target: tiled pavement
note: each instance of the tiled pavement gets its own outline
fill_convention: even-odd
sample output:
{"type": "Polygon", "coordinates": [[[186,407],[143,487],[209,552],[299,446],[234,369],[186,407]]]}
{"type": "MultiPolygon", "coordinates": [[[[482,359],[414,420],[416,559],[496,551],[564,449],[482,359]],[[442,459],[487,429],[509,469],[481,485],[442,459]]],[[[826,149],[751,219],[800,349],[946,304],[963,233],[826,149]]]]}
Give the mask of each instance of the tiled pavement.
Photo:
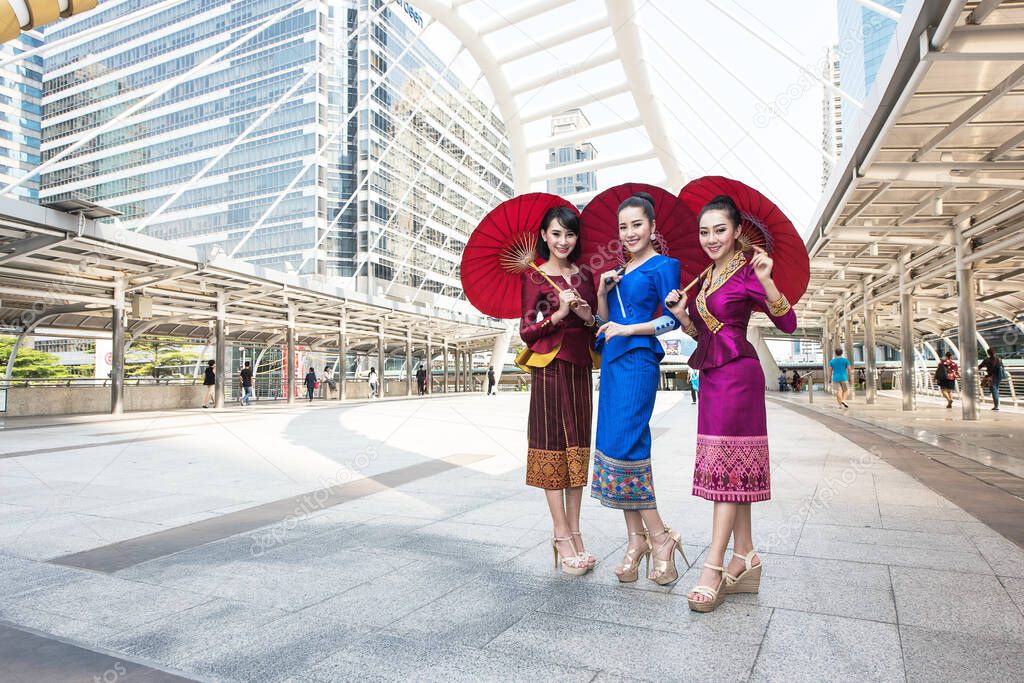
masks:
{"type": "MultiPolygon", "coordinates": [[[[910,444],[884,439],[848,418],[829,424],[777,400],[768,402],[773,458],[773,500],[755,507],[755,533],[766,567],[760,595],[733,596],[714,614],[690,613],[684,596],[696,578],[696,567],[672,587],[618,584],[611,572],[624,543],[621,515],[585,500],[583,529],[600,565],[579,580],[552,571],[544,497],[523,485],[526,395],[393,402],[347,407],[320,405],[252,411],[188,411],[11,431],[0,434],[0,680],[104,680],[176,680],[328,681],[353,679],[578,680],[856,680],[1018,679],[1024,667],[1024,550],[898,466],[913,465],[910,444]],[[855,442],[861,432],[875,437],[866,451],[855,442]]],[[[709,539],[710,505],[689,495],[696,413],[688,394],[662,393],[656,407],[654,460],[661,512],[684,534],[688,556],[699,564],[709,539]]]]}

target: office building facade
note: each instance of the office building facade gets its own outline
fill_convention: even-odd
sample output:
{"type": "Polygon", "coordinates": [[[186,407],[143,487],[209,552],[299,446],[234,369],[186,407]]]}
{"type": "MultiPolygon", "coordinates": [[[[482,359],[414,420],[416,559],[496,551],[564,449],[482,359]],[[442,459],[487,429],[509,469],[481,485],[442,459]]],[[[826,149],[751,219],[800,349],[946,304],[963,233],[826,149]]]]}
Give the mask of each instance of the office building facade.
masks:
{"type": "Polygon", "coordinates": [[[52,159],[91,131],[121,115],[123,119],[53,165],[41,178],[40,200],[84,199],[121,212],[120,226],[281,270],[344,279],[374,293],[400,285],[402,297],[459,296],[457,261],[470,231],[492,205],[511,195],[510,161],[502,123],[451,75],[427,46],[415,41],[424,19],[410,4],[366,0],[333,0],[295,5],[287,0],[214,0],[176,5],[109,31],[103,25],[146,6],[142,0],[103,3],[89,15],[64,21],[46,33],[46,41],[70,39],[46,55],[44,76],[42,148],[44,159],[52,159]],[[285,10],[285,14],[198,73],[190,71],[285,10]],[[172,87],[140,110],[124,115],[141,97],[176,78],[172,87]]]}
{"type": "MultiPolygon", "coordinates": [[[[549,149],[546,168],[550,169],[595,159],[597,154],[595,147],[590,142],[578,142],[549,149]]],[[[546,184],[547,192],[563,196],[591,192],[597,189],[596,172],[591,171],[549,179],[546,184]]],[[[551,124],[551,136],[561,135],[587,127],[591,124],[581,109],[572,109],[552,117],[551,124]]],[[[578,205],[581,209],[585,202],[578,205]]]]}
{"type": "MultiPolygon", "coordinates": [[[[11,62],[0,69],[0,189],[21,179],[40,163],[42,79],[43,65],[40,55],[30,55],[11,62]]],[[[25,33],[6,43],[0,43],[0,61],[6,61],[40,46],[43,42],[36,32],[25,33]]],[[[32,201],[38,200],[38,182],[33,178],[13,190],[14,196],[32,201]]]]}
{"type": "MultiPolygon", "coordinates": [[[[841,76],[840,82],[844,91],[861,100],[870,93],[879,69],[895,33],[896,21],[855,0],[838,0],[837,7],[839,55],[841,76]]],[[[842,102],[842,117],[847,129],[858,112],[857,107],[848,102],[842,102]]],[[[876,0],[877,4],[894,11],[901,12],[906,0],[876,0]]]]}

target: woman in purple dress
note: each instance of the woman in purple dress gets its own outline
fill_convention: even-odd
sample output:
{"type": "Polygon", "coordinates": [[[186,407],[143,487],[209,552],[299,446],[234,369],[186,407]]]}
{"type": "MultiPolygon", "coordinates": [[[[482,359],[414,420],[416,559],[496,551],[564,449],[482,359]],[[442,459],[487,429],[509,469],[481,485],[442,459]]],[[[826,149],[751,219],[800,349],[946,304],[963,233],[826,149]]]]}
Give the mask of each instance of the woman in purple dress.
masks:
{"type": "Polygon", "coordinates": [[[725,195],[714,198],[701,210],[699,234],[701,246],[714,262],[700,278],[693,302],[679,290],[666,297],[666,306],[699,345],[688,361],[691,368],[699,369],[701,381],[693,494],[714,502],[711,545],[697,585],[689,594],[690,608],[703,613],[715,609],[727,592],[757,592],[762,568],[753,546],[750,503],[770,499],[769,456],[764,395],[765,381],[757,353],[745,334],[754,305],[763,307],[778,329],[789,334],[796,328],[796,317],[790,305],[772,281],[772,259],[758,247],[748,259],[741,247],[741,216],[733,200],[725,195]],[[733,540],[733,555],[726,569],[723,560],[730,536],[733,540]]]}

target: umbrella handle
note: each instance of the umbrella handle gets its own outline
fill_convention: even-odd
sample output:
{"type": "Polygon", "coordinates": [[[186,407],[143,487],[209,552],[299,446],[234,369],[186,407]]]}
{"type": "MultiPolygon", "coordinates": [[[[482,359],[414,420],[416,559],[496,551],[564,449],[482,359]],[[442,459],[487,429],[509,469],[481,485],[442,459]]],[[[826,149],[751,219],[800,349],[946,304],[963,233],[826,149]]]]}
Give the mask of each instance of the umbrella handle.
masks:
{"type": "MultiPolygon", "coordinates": [[[[530,261],[528,266],[538,273],[554,288],[556,292],[560,294],[563,290],[545,273],[532,261],[530,261]]],[[[574,301],[570,303],[570,308],[576,308],[578,305],[578,301],[574,301]]]]}
{"type": "MultiPolygon", "coordinates": [[[[623,275],[626,269],[626,266],[622,266],[615,271],[617,275],[623,275]]],[[[607,277],[604,282],[607,286],[614,282],[614,277],[607,277]]]]}

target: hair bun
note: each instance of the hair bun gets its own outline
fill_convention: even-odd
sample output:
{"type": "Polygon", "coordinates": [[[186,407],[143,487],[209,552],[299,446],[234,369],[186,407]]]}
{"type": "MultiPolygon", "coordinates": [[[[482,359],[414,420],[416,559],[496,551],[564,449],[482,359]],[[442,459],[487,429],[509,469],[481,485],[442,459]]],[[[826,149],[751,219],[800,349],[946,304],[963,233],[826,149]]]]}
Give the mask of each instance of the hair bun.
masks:
{"type": "Polygon", "coordinates": [[[637,192],[633,193],[632,197],[636,197],[649,202],[652,208],[655,208],[655,201],[652,195],[646,192],[642,191],[637,192]]]}

